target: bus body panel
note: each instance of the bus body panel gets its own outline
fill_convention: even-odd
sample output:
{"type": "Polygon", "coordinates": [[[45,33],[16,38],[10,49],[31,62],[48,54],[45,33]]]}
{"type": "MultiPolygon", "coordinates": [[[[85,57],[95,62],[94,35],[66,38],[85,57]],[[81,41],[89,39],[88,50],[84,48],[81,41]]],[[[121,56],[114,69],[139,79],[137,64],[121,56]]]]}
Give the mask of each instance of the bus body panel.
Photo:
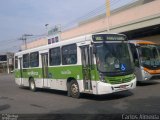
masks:
{"type": "Polygon", "coordinates": [[[97,93],[93,93],[99,95],[112,93],[117,92],[124,91],[125,90],[134,89],[136,86],[136,78],[133,79],[133,80],[127,83],[121,84],[112,85],[107,83],[102,83],[104,82],[97,81],[97,93]]]}

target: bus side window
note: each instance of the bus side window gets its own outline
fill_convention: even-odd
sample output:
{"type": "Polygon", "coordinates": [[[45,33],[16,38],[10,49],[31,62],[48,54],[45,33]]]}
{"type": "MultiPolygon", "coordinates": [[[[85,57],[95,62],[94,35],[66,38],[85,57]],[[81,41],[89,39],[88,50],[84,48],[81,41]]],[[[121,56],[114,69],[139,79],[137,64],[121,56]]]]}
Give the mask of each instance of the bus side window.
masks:
{"type": "Polygon", "coordinates": [[[65,65],[72,64],[76,64],[77,62],[77,48],[76,44],[70,44],[72,45],[67,45],[62,47],[62,64],[65,65]]]}
{"type": "Polygon", "coordinates": [[[23,68],[29,68],[29,54],[24,54],[23,57],[23,68]]]}
{"type": "Polygon", "coordinates": [[[30,53],[30,66],[33,67],[38,67],[39,65],[39,53],[37,52],[32,52],[34,53],[30,53]]]}
{"type": "Polygon", "coordinates": [[[61,63],[61,56],[60,47],[56,47],[58,48],[53,48],[49,50],[49,60],[50,66],[60,65],[61,63]]]}
{"type": "Polygon", "coordinates": [[[139,67],[137,66],[139,66],[138,54],[137,53],[136,46],[134,44],[130,44],[131,51],[132,53],[133,59],[135,66],[139,67]]]}

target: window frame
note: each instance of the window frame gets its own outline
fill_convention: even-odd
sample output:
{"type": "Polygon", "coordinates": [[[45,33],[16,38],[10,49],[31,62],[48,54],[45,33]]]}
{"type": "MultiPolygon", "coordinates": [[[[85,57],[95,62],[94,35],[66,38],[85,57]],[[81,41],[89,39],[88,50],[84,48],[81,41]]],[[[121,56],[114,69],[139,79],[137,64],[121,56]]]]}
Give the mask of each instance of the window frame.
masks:
{"type": "Polygon", "coordinates": [[[39,57],[39,52],[37,51],[35,52],[31,52],[30,55],[30,61],[29,59],[30,63],[30,67],[34,68],[32,67],[39,67],[39,57]],[[34,60],[31,56],[34,54],[37,54],[38,58],[37,57],[36,60],[34,55],[34,60]],[[37,62],[38,62],[38,63],[36,63],[36,66],[32,63],[34,62],[37,62]]]}
{"type": "MultiPolygon", "coordinates": [[[[49,49],[49,65],[52,66],[56,66],[61,65],[61,60],[62,62],[61,57],[62,59],[61,54],[61,48],[60,47],[57,47],[49,49]],[[59,51],[57,53],[59,52],[59,54],[57,54],[57,57],[59,57],[59,61],[57,62],[60,64],[52,64],[55,62],[52,62],[51,57],[52,57],[51,54],[52,52],[50,51],[58,49],[59,51]]],[[[54,55],[54,57],[55,57],[55,56],[54,55]]],[[[53,61],[54,61],[54,60],[53,59],[53,61]]]]}
{"type": "MultiPolygon", "coordinates": [[[[74,44],[70,44],[70,45],[64,45],[64,46],[62,46],[61,51],[62,52],[62,65],[72,65],[72,64],[77,64],[77,61],[78,59],[77,59],[78,57],[77,57],[77,44],[75,43],[74,44]],[[72,49],[72,52],[74,52],[74,50],[75,50],[75,53],[74,54],[72,53],[72,54],[66,54],[66,53],[64,54],[65,50],[67,50],[68,49],[68,50],[70,50],[69,53],[71,52],[71,49],[72,49]],[[75,59],[75,62],[71,62],[74,56],[76,57],[74,59],[75,59]],[[67,62],[67,59],[68,59],[68,62],[67,62]],[[74,47],[75,49],[73,49],[74,47]],[[70,56],[69,58],[68,56],[70,56]],[[67,48],[67,49],[64,48],[67,48]],[[71,56],[72,56],[72,59],[71,56]],[[70,64],[69,61],[70,61],[70,64]],[[68,48],[69,48],[69,49],[68,48]],[[76,54],[75,54],[76,53],[76,54]]],[[[67,51],[68,52],[68,51],[67,51]]]]}
{"type": "Polygon", "coordinates": [[[26,54],[23,54],[22,58],[23,57],[23,62],[22,60],[23,63],[23,68],[29,68],[30,66],[30,54],[28,53],[26,54]],[[24,59],[24,57],[27,55],[27,58],[24,59]],[[25,59],[29,59],[26,61],[24,61],[25,59]],[[24,66],[26,64],[27,62],[27,66],[24,66]]]}

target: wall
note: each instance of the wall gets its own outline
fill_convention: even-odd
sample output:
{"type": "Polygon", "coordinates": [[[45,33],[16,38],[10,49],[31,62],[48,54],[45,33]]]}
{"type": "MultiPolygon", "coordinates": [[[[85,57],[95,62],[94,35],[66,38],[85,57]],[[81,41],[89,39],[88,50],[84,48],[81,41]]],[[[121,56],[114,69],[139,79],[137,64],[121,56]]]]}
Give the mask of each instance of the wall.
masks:
{"type": "MultiPolygon", "coordinates": [[[[135,7],[132,8],[116,14],[112,14],[114,15],[110,16],[109,21],[110,27],[111,29],[117,26],[120,26],[129,23],[133,21],[133,22],[140,19],[150,16],[157,15],[155,14],[160,14],[160,0],[155,0],[155,1],[142,5],[135,7]]],[[[62,32],[61,36],[62,40],[65,40],[74,37],[90,33],[98,32],[99,31],[103,31],[107,29],[108,25],[108,19],[106,18],[102,18],[102,19],[88,23],[89,24],[82,25],[78,27],[72,29],[64,32],[62,32]]]]}
{"type": "MultiPolygon", "coordinates": [[[[27,43],[27,49],[33,48],[45,45],[49,44],[48,43],[48,39],[46,38],[41,38],[39,39],[38,39],[29,43],[27,43]]],[[[24,44],[21,48],[23,51],[25,48],[24,44]]]]}

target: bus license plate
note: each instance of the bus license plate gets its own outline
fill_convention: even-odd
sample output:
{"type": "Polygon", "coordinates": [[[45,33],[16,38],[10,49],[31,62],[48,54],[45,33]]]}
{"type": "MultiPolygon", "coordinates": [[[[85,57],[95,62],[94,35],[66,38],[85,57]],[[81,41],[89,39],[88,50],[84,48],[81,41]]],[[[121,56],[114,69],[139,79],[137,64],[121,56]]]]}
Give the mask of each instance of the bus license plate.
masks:
{"type": "Polygon", "coordinates": [[[119,86],[119,88],[124,89],[126,89],[127,85],[123,85],[119,86]]]}

